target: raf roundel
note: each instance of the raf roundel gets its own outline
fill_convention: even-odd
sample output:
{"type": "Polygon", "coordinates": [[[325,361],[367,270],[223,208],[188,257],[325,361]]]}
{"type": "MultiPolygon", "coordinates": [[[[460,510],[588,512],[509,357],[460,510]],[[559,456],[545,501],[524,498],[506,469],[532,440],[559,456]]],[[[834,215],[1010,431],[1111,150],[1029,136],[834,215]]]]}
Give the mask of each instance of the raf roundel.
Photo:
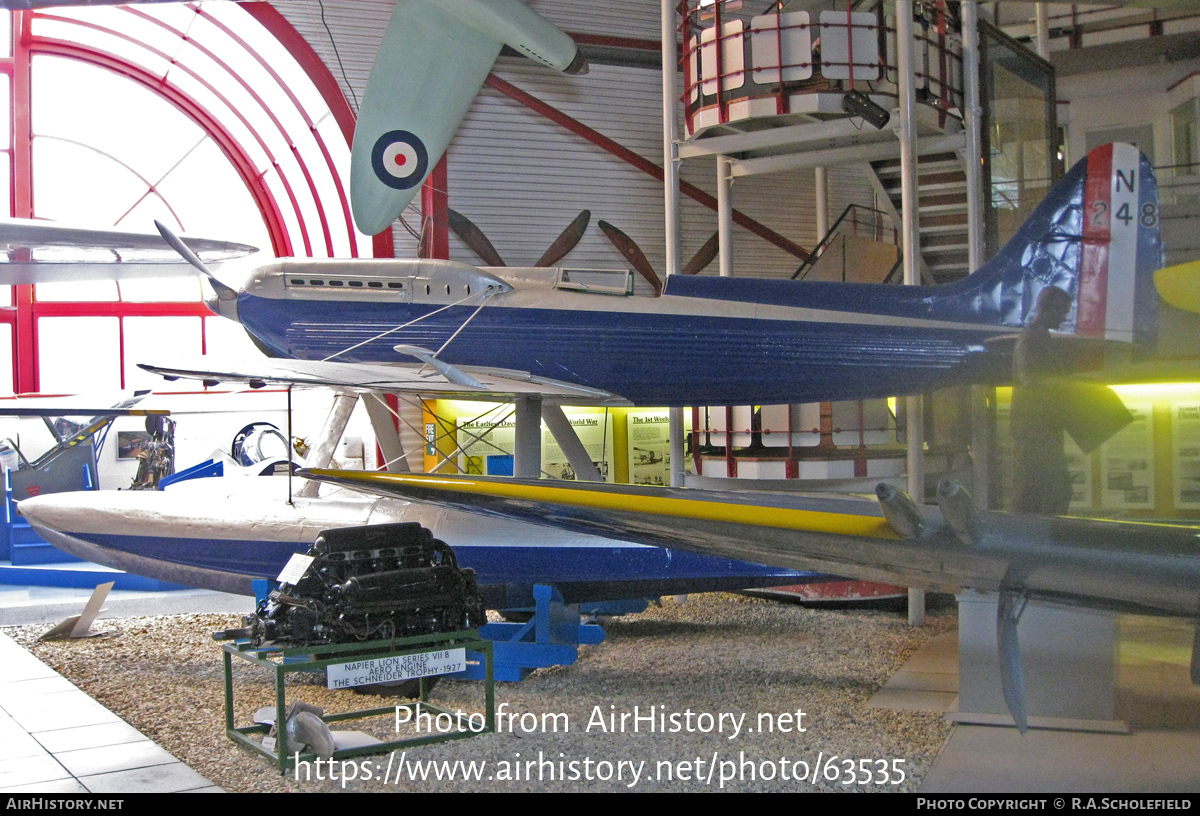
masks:
{"type": "Polygon", "coordinates": [[[425,176],[429,165],[428,153],[422,141],[410,131],[394,130],[383,135],[376,142],[372,152],[372,164],[375,174],[380,181],[392,188],[403,190],[410,189],[420,184],[425,176]]]}

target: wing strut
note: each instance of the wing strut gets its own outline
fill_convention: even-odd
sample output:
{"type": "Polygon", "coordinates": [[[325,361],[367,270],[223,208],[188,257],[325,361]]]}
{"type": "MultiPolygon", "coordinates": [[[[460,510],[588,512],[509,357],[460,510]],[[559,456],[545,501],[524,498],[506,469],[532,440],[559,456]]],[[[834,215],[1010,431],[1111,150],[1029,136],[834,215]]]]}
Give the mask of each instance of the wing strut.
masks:
{"type": "Polygon", "coordinates": [[[542,407],[542,418],[566,456],[571,467],[574,471],[576,479],[583,481],[604,481],[583,444],[559,404],[544,403],[542,407]]]}
{"type": "Polygon", "coordinates": [[[411,472],[401,440],[398,429],[393,421],[393,414],[383,397],[377,394],[363,394],[363,403],[375,433],[377,442],[385,460],[384,467],[390,472],[411,472]]]}
{"type": "MultiPolygon", "coordinates": [[[[334,452],[348,423],[358,399],[357,393],[338,392],[335,397],[325,424],[317,441],[306,459],[306,467],[311,467],[318,462],[321,468],[328,466],[332,461],[334,452]]],[[[299,490],[296,495],[303,498],[317,498],[320,486],[320,482],[310,481],[299,490]]]]}

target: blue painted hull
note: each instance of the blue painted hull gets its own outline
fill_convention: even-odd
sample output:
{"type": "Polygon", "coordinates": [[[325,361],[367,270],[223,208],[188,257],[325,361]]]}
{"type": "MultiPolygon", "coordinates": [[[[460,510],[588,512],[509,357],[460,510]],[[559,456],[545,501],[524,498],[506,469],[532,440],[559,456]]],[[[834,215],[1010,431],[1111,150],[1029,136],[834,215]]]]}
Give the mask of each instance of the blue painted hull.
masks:
{"type": "MultiPolygon", "coordinates": [[[[871,326],[617,312],[485,307],[439,356],[452,364],[509,368],[608,391],[642,405],[682,405],[695,403],[698,393],[710,404],[776,403],[880,397],[939,388],[950,384],[1005,379],[1009,361],[984,352],[978,331],[871,326]]],[[[242,294],[238,311],[246,328],[281,357],[321,360],[435,310],[438,306],[269,299],[242,294]]],[[[392,348],[399,343],[439,349],[475,310],[472,306],[452,307],[409,328],[368,343],[337,358],[357,362],[398,362],[403,360],[392,348]]]]}
{"type": "MultiPolygon", "coordinates": [[[[556,586],[567,602],[611,600],[645,594],[654,596],[679,593],[757,588],[826,580],[822,575],[661,548],[634,546],[606,547],[487,546],[461,545],[454,547],[461,566],[474,569],[481,586],[491,598],[522,599],[534,582],[556,586]]],[[[215,539],[74,533],[70,535],[101,548],[143,559],[252,578],[275,578],[294,553],[307,551],[307,544],[281,541],[215,539]]]]}

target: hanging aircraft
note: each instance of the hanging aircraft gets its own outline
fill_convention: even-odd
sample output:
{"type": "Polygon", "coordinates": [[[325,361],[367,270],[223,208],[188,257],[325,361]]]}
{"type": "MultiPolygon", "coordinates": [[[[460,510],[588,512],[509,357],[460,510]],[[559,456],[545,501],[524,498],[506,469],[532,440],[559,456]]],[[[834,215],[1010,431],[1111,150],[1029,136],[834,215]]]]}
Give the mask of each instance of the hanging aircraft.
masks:
{"type": "MultiPolygon", "coordinates": [[[[777,403],[853,399],[919,393],[954,384],[1004,382],[1010,377],[1009,341],[1026,322],[1042,288],[1055,285],[1072,295],[1073,308],[1059,334],[1079,359],[1115,348],[1149,350],[1156,339],[1159,299],[1195,291],[1195,269],[1160,271],[1162,259],[1156,186],[1150,162],[1129,144],[1098,147],[1053,188],[1015,237],[984,267],[952,285],[915,287],[671,275],[653,298],[634,295],[632,273],[569,268],[482,268],[440,260],[270,260],[232,288],[185,248],[179,251],[213,283],[212,310],[239,322],[272,359],[269,366],[146,365],[160,374],[259,384],[338,380],[425,395],[454,392],[489,398],[496,393],[471,367],[515,369],[528,397],[541,388],[591,392],[592,400],[653,405],[777,403]],[[404,375],[376,376],[409,357],[418,359],[404,375]]],[[[1022,729],[1025,715],[1015,623],[1024,597],[1197,616],[1196,527],[1014,517],[977,511],[950,485],[940,512],[914,506],[884,490],[880,510],[850,500],[774,499],[639,492],[634,489],[438,479],[314,470],[309,475],[379,493],[405,495],[672,548],[927,586],[969,586],[1001,592],[999,627],[1005,696],[1022,729]]],[[[373,234],[389,226],[433,167],[504,42],[562,70],[578,70],[577,53],[516,0],[400,0],[369,83],[353,151],[351,200],[358,228],[373,234]],[[449,60],[453,71],[431,72],[429,61],[403,62],[413,54],[449,60]],[[409,57],[394,47],[415,37],[409,57]]]]}
{"type": "MultiPolygon", "coordinates": [[[[156,234],[81,227],[37,220],[2,218],[0,222],[0,284],[9,285],[87,281],[119,276],[125,279],[187,277],[195,277],[195,270],[156,234]]],[[[230,242],[187,237],[184,243],[208,264],[219,264],[248,257],[259,251],[256,247],[230,242]]]]}
{"type": "MultiPolygon", "coordinates": [[[[621,396],[636,404],[758,403],[860,398],[927,391],[950,384],[1008,381],[1012,365],[1006,349],[1045,286],[1057,286],[1072,295],[1072,311],[1059,334],[1066,349],[1082,357],[1113,346],[1150,351],[1156,339],[1160,298],[1184,309],[1195,303],[1195,265],[1162,270],[1157,190],[1151,165],[1133,146],[1118,144],[1096,148],[1058,183],[994,260],[956,284],[919,287],[672,276],[658,297],[634,297],[630,285],[604,286],[602,277],[561,270],[478,269],[448,262],[396,262],[397,275],[352,277],[318,265],[294,267],[287,261],[259,270],[247,286],[216,304],[224,315],[238,319],[263,346],[284,357],[358,360],[369,365],[425,345],[446,372],[484,363],[522,368],[621,396]]],[[[891,489],[881,489],[879,508],[855,500],[638,490],[621,486],[568,485],[308,470],[304,475],[381,495],[405,497],[578,532],[592,532],[680,550],[936,589],[963,587],[999,592],[998,626],[1004,694],[1019,729],[1026,730],[1027,717],[1016,625],[1027,599],[1200,618],[1200,559],[1193,555],[1200,527],[1021,516],[980,511],[955,483],[942,485],[939,511],[919,506],[891,489]]],[[[145,365],[160,374],[198,376],[195,370],[145,365]]]]}

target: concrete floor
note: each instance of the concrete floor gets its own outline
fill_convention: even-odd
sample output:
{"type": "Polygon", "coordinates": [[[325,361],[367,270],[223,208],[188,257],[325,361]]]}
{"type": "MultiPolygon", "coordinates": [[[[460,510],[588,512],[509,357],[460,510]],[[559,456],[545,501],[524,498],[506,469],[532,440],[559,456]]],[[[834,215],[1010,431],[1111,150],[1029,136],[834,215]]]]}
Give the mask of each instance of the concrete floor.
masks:
{"type": "MultiPolygon", "coordinates": [[[[220,792],[218,788],[84,693],[5,635],[0,635],[0,793],[25,793],[98,794],[117,793],[220,792]]],[[[199,590],[156,592],[113,590],[105,601],[105,617],[210,612],[250,613],[253,609],[253,598],[199,590]]],[[[54,624],[82,610],[93,590],[0,585],[0,625],[54,624]]]]}
{"type": "MultiPolygon", "coordinates": [[[[957,724],[921,788],[921,793],[1045,793],[1090,792],[1111,793],[1190,793],[1200,788],[1200,689],[1191,684],[1189,667],[1194,629],[1191,623],[1154,618],[1123,616],[1118,618],[1117,714],[1130,729],[1127,734],[1031,729],[1022,737],[1014,727],[957,724]]],[[[949,712],[957,709],[958,669],[957,633],[951,631],[931,640],[871,699],[872,707],[949,712]]]]}
{"type": "Polygon", "coordinates": [[[0,792],[7,794],[34,793],[80,794],[196,792],[222,792],[218,788],[95,701],[6,636],[0,634],[0,792]]]}
{"type": "MultiPolygon", "coordinates": [[[[104,617],[121,617],[197,613],[224,613],[249,614],[254,611],[254,598],[196,589],[187,589],[167,592],[153,592],[126,590],[112,590],[104,603],[104,617]]],[[[0,585],[0,625],[54,624],[71,615],[79,614],[94,590],[50,587],[0,585]]]]}

